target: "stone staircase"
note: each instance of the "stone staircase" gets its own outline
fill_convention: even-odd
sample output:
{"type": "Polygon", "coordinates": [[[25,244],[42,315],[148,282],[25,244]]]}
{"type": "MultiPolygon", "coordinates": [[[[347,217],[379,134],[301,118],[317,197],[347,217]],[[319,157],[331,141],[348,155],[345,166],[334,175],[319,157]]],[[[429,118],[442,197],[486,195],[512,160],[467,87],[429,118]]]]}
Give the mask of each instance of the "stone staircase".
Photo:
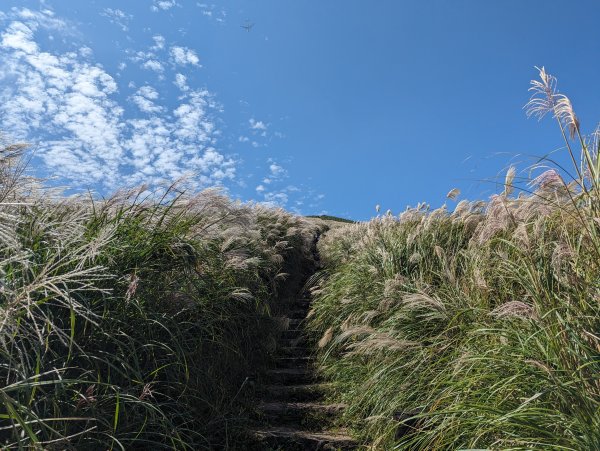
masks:
{"type": "Polygon", "coordinates": [[[253,429],[252,435],[257,444],[257,449],[266,450],[296,451],[319,450],[357,450],[357,443],[343,430],[332,428],[333,421],[345,406],[338,404],[327,404],[322,401],[326,384],[319,382],[315,372],[303,325],[309,309],[309,302],[306,298],[294,301],[287,313],[288,328],[280,334],[276,358],[276,366],[268,372],[268,383],[261,389],[262,399],[258,407],[260,426],[253,429]]]}

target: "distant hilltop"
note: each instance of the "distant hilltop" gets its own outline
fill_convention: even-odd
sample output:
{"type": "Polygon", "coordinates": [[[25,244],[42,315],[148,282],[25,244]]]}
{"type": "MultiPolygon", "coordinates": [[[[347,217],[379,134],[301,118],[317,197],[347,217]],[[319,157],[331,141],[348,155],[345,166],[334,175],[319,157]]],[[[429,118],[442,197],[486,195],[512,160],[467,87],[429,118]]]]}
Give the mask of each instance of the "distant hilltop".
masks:
{"type": "Polygon", "coordinates": [[[357,223],[357,221],[354,221],[349,219],[343,218],[327,215],[308,215],[307,218],[315,218],[324,220],[340,222],[347,223],[357,223]]]}

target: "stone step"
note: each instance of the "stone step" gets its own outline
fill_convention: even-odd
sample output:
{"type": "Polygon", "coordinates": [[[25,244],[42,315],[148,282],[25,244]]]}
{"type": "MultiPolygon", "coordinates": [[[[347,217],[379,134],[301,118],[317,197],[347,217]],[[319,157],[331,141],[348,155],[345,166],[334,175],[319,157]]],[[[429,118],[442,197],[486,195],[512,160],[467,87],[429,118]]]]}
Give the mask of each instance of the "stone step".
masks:
{"type": "Polygon", "coordinates": [[[294,339],[305,335],[305,331],[301,329],[291,329],[290,327],[290,329],[282,331],[280,335],[281,339],[294,339]]]}
{"type": "Polygon", "coordinates": [[[257,441],[264,449],[276,449],[288,451],[305,451],[310,450],[333,451],[340,450],[347,451],[357,449],[358,443],[343,430],[335,431],[311,432],[285,427],[272,427],[268,428],[258,429],[251,432],[253,439],[257,441]]]}
{"type": "Polygon", "coordinates": [[[286,356],[278,357],[275,361],[277,368],[307,368],[312,361],[310,357],[306,355],[298,355],[294,356],[286,356]]]}
{"type": "Polygon", "coordinates": [[[311,355],[311,351],[308,347],[299,345],[299,346],[288,347],[284,346],[278,347],[276,353],[279,356],[295,356],[302,357],[311,355]]]}
{"type": "Polygon", "coordinates": [[[308,313],[308,308],[294,308],[296,309],[292,309],[287,312],[286,316],[291,319],[295,319],[304,320],[306,317],[308,313]]]}
{"type": "Polygon", "coordinates": [[[291,347],[289,348],[298,347],[306,347],[308,341],[306,336],[301,335],[294,337],[287,337],[281,338],[277,341],[281,347],[291,347]]]}
{"type": "Polygon", "coordinates": [[[296,299],[290,306],[290,308],[294,308],[294,307],[302,309],[307,309],[311,306],[311,301],[308,299],[296,299]]]}
{"type": "Polygon", "coordinates": [[[321,428],[326,424],[331,422],[336,415],[340,414],[345,407],[343,404],[323,404],[316,402],[294,402],[275,401],[271,402],[264,402],[258,406],[258,410],[263,418],[264,418],[272,425],[297,425],[302,424],[304,429],[321,428]]]}
{"type": "Polygon", "coordinates": [[[307,368],[280,368],[278,369],[274,369],[267,371],[268,378],[273,384],[286,385],[295,385],[308,384],[315,381],[316,377],[313,371],[311,371],[307,368]]]}
{"type": "Polygon", "coordinates": [[[302,318],[291,318],[287,317],[289,318],[288,323],[288,328],[291,329],[300,329],[304,321],[304,319],[302,318]]]}
{"type": "Polygon", "coordinates": [[[315,383],[313,384],[291,385],[271,385],[263,387],[264,399],[273,401],[277,400],[282,401],[291,401],[302,402],[315,401],[321,398],[328,388],[329,384],[323,383],[315,383]]]}

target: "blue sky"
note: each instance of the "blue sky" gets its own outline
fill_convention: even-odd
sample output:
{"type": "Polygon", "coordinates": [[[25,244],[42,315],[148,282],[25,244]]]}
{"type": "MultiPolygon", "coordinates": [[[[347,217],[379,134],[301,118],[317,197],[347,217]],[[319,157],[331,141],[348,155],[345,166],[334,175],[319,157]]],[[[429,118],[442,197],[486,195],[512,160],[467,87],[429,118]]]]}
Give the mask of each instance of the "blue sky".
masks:
{"type": "MultiPolygon", "coordinates": [[[[375,214],[374,205],[397,212],[423,201],[440,206],[450,188],[461,188],[461,198],[480,199],[500,190],[495,182],[512,162],[524,171],[538,157],[561,147],[560,133],[552,122],[527,119],[522,108],[529,98],[529,81],[537,75],[534,66],[543,66],[559,79],[559,89],[570,97],[586,132],[592,132],[600,118],[600,91],[597,87],[600,3],[593,1],[465,1],[307,1],[275,0],[218,2],[174,0],[121,1],[3,0],[1,7],[0,68],[0,128],[11,137],[29,140],[36,151],[32,169],[56,183],[107,194],[123,185],[156,184],[186,176],[191,190],[220,184],[235,198],[265,202],[305,214],[329,213],[364,220],[375,214]],[[249,33],[239,26],[248,21],[255,24],[249,33]]],[[[563,150],[554,155],[565,162],[563,150]]]]}

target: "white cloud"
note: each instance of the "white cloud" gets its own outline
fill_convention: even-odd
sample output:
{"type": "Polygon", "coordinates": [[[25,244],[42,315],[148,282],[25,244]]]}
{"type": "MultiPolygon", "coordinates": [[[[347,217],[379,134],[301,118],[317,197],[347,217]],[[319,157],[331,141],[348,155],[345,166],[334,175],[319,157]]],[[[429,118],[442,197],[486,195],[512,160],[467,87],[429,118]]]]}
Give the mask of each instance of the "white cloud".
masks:
{"type": "Polygon", "coordinates": [[[177,2],[173,0],[154,0],[154,2],[151,8],[152,11],[156,12],[162,10],[168,10],[175,6],[178,6],[177,2]]]}
{"type": "Polygon", "coordinates": [[[159,95],[157,91],[150,86],[143,86],[136,91],[135,95],[131,96],[131,100],[135,103],[142,112],[149,113],[158,113],[163,111],[163,108],[152,101],[158,99],[159,95]]]}
{"type": "Polygon", "coordinates": [[[129,57],[130,60],[134,62],[139,63],[142,68],[153,71],[160,75],[162,75],[165,70],[164,64],[160,61],[158,56],[153,52],[138,51],[134,53],[134,55],[129,57]]]}
{"type": "Polygon", "coordinates": [[[264,192],[267,189],[264,187],[265,186],[261,184],[256,187],[256,191],[260,193],[264,192]]]}
{"type": "Polygon", "coordinates": [[[151,47],[151,49],[156,50],[160,50],[164,48],[166,40],[165,39],[162,35],[156,35],[151,39],[153,39],[155,43],[154,46],[151,47]]]}
{"type": "Polygon", "coordinates": [[[247,142],[251,140],[246,136],[239,136],[238,139],[239,142],[247,142]]]}
{"type": "Polygon", "coordinates": [[[255,120],[256,119],[252,118],[249,120],[250,126],[250,128],[254,130],[267,130],[267,126],[264,122],[255,120]]]}
{"type": "Polygon", "coordinates": [[[279,178],[285,175],[286,174],[286,170],[281,166],[275,163],[271,163],[269,167],[271,173],[274,178],[279,178]]]}
{"type": "Polygon", "coordinates": [[[38,46],[33,40],[33,30],[24,23],[20,22],[12,22],[2,36],[1,46],[15,51],[21,51],[27,54],[34,54],[38,52],[38,46]]]}
{"type": "Polygon", "coordinates": [[[142,67],[146,69],[151,70],[158,73],[162,73],[164,70],[164,68],[161,62],[157,60],[153,59],[149,59],[142,64],[142,67]]]}
{"type": "Polygon", "coordinates": [[[268,192],[263,195],[265,200],[262,204],[273,207],[285,207],[288,202],[289,196],[284,192],[268,192]]]}
{"type": "Polygon", "coordinates": [[[268,138],[268,131],[267,133],[268,126],[265,122],[252,118],[248,119],[250,135],[253,137],[251,144],[254,148],[258,148],[267,145],[265,140],[260,138],[268,138]]]}
{"type": "MultiPolygon", "coordinates": [[[[81,186],[108,189],[145,183],[158,184],[188,175],[192,177],[188,183],[195,188],[217,184],[235,177],[236,162],[220,153],[215,147],[216,131],[213,116],[218,109],[208,90],[189,89],[181,96],[177,105],[170,108],[159,104],[161,97],[156,89],[148,85],[140,87],[128,99],[148,116],[140,118],[137,114],[130,118],[117,99],[118,87],[114,78],[100,65],[93,62],[90,52],[51,53],[41,50],[35,39],[36,32],[43,28],[70,32],[74,25],[62,22],[51,14],[21,10],[11,13],[9,24],[0,35],[0,119],[5,130],[17,139],[37,140],[37,155],[45,164],[49,172],[81,186]]],[[[138,54],[133,60],[148,62],[154,60],[140,58],[138,54]]]]}
{"type": "Polygon", "coordinates": [[[174,46],[170,48],[170,53],[173,60],[176,64],[183,65],[189,64],[194,65],[198,65],[199,59],[197,55],[193,50],[186,47],[174,46]]]}
{"type": "Polygon", "coordinates": [[[189,86],[187,84],[187,77],[180,73],[175,74],[175,79],[174,84],[183,92],[185,92],[189,90],[189,86]]]}
{"type": "Polygon", "coordinates": [[[82,57],[86,58],[90,58],[93,54],[93,52],[91,48],[86,46],[84,46],[79,49],[79,53],[82,57]]]}
{"type": "Polygon", "coordinates": [[[138,91],[139,94],[142,95],[148,99],[153,100],[159,99],[158,98],[158,92],[151,86],[142,86],[138,91]]]}
{"type": "Polygon", "coordinates": [[[206,120],[207,114],[208,104],[207,100],[209,95],[208,91],[194,91],[187,95],[188,102],[180,105],[173,111],[173,115],[177,118],[177,128],[174,133],[181,139],[185,141],[194,141],[207,142],[214,129],[213,123],[206,120]]]}

